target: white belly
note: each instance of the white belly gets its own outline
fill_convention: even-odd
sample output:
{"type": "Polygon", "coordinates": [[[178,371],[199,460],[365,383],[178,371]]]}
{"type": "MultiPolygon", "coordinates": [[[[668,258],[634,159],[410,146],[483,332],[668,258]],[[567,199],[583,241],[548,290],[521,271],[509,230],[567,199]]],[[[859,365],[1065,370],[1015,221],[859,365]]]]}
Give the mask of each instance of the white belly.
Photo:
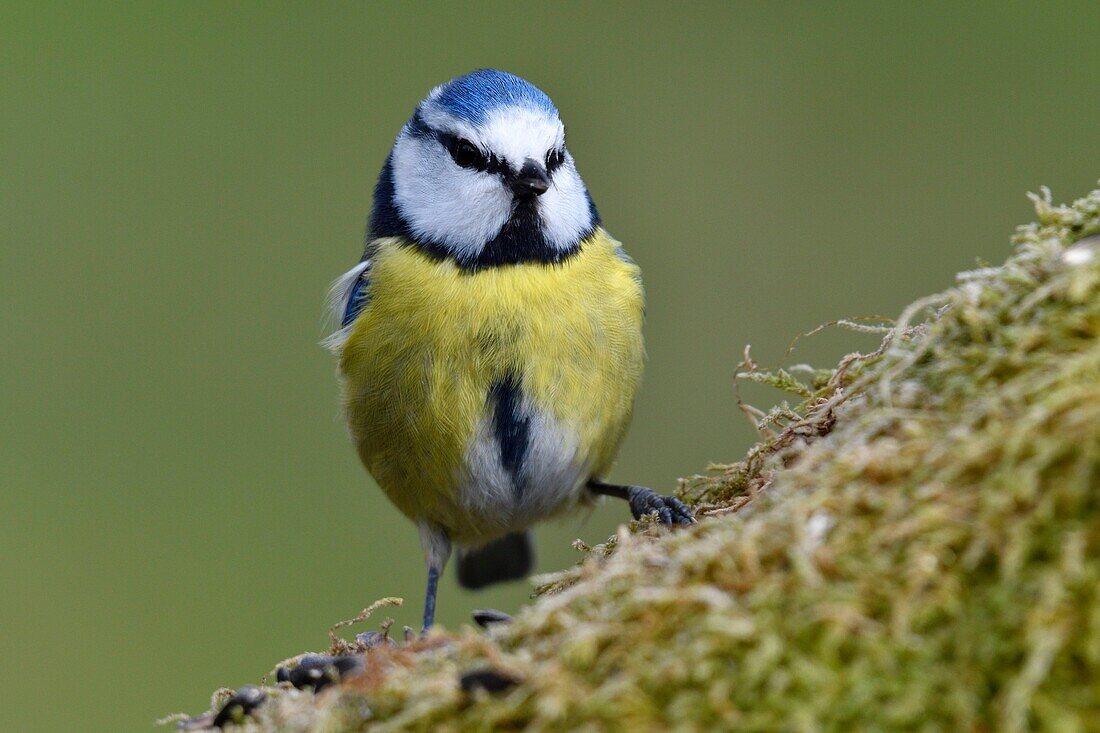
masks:
{"type": "Polygon", "coordinates": [[[500,438],[494,429],[492,417],[488,416],[479,423],[475,436],[467,451],[459,496],[459,501],[463,508],[500,532],[521,530],[539,520],[572,508],[581,498],[591,469],[589,457],[582,454],[575,433],[546,415],[535,412],[526,413],[527,440],[522,462],[518,467],[506,465],[500,438]]]}

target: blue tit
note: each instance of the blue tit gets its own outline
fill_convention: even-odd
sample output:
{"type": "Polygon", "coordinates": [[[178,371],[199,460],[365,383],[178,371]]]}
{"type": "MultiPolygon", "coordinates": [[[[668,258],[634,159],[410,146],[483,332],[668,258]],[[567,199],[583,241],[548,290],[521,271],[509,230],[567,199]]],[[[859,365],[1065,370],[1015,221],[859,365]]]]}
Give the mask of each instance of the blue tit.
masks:
{"type": "Polygon", "coordinates": [[[325,342],[338,358],[344,411],[351,438],[363,464],[395,506],[418,526],[428,572],[423,627],[432,626],[439,578],[455,546],[460,584],[473,588],[528,575],[534,562],[529,526],[605,495],[628,499],[635,518],[654,511],[663,523],[691,523],[691,512],[681,502],[641,487],[612,485],[604,481],[626,432],[643,369],[643,292],[639,269],[605,229],[565,142],[564,126],[550,97],[528,82],[504,71],[478,70],[432,89],[400,131],[377,181],[363,258],[333,284],[329,307],[339,327],[325,342]]]}

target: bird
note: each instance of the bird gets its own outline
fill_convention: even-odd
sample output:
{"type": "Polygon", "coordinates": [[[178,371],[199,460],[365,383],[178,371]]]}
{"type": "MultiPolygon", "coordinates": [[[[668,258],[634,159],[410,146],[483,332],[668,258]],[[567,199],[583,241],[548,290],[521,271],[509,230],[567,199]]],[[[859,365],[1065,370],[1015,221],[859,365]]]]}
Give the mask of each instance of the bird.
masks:
{"type": "Polygon", "coordinates": [[[323,342],[337,357],[342,406],[350,438],[362,463],[391,502],[417,526],[427,571],[422,630],[433,627],[439,580],[454,550],[459,584],[470,589],[526,576],[534,564],[531,525],[608,496],[626,499],[635,518],[656,512],[658,523],[692,524],[692,512],[682,501],[641,486],[612,484],[605,480],[627,431],[643,370],[644,296],[639,268],[605,228],[566,143],[564,125],[550,96],[517,75],[494,69],[479,69],[433,88],[402,126],[377,178],[362,259],[331,285],[328,308],[335,329],[323,342]]]}

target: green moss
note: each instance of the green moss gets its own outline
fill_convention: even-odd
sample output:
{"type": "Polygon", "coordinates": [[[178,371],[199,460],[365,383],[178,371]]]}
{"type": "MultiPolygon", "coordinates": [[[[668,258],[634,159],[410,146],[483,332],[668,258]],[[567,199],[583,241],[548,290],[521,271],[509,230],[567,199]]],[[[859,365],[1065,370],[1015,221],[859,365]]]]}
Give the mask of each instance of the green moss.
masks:
{"type": "Polygon", "coordinates": [[[468,629],[401,650],[371,651],[371,673],[316,698],[284,691],[260,711],[256,730],[468,730],[521,728],[550,731],[705,730],[1100,730],[1100,238],[1070,246],[1100,231],[1100,190],[1068,207],[1053,206],[1047,193],[1035,199],[1039,222],[1018,229],[1014,254],[1003,266],[959,274],[957,286],[906,308],[878,351],[847,356],[834,371],[762,372],[746,354],[742,376],[793,392],[800,404],[765,412],[744,408],[760,422],[763,439],[742,461],[683,482],[680,491],[705,518],[692,528],[670,534],[643,523],[595,549],[579,567],[541,580],[543,593],[510,624],[487,635],[468,629]],[[523,681],[496,697],[461,692],[459,675],[488,664],[523,681]]]}

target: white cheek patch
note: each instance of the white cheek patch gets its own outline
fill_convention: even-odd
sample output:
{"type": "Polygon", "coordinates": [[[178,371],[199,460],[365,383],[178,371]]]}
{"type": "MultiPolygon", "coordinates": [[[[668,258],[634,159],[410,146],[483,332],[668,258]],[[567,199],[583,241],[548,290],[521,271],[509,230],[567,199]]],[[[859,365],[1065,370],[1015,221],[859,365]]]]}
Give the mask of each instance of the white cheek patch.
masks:
{"type": "Polygon", "coordinates": [[[551,186],[539,199],[539,208],[543,226],[543,234],[548,243],[557,249],[564,249],[573,245],[592,228],[593,224],[587,191],[575,167],[572,157],[567,154],[566,159],[560,167],[551,174],[551,186]]]}
{"type": "Polygon", "coordinates": [[[457,168],[447,152],[435,141],[403,135],[398,139],[393,152],[395,194],[396,202],[415,236],[441,243],[460,257],[475,257],[482,247],[497,234],[510,215],[512,202],[510,194],[504,189],[498,176],[485,172],[457,168]]]}

